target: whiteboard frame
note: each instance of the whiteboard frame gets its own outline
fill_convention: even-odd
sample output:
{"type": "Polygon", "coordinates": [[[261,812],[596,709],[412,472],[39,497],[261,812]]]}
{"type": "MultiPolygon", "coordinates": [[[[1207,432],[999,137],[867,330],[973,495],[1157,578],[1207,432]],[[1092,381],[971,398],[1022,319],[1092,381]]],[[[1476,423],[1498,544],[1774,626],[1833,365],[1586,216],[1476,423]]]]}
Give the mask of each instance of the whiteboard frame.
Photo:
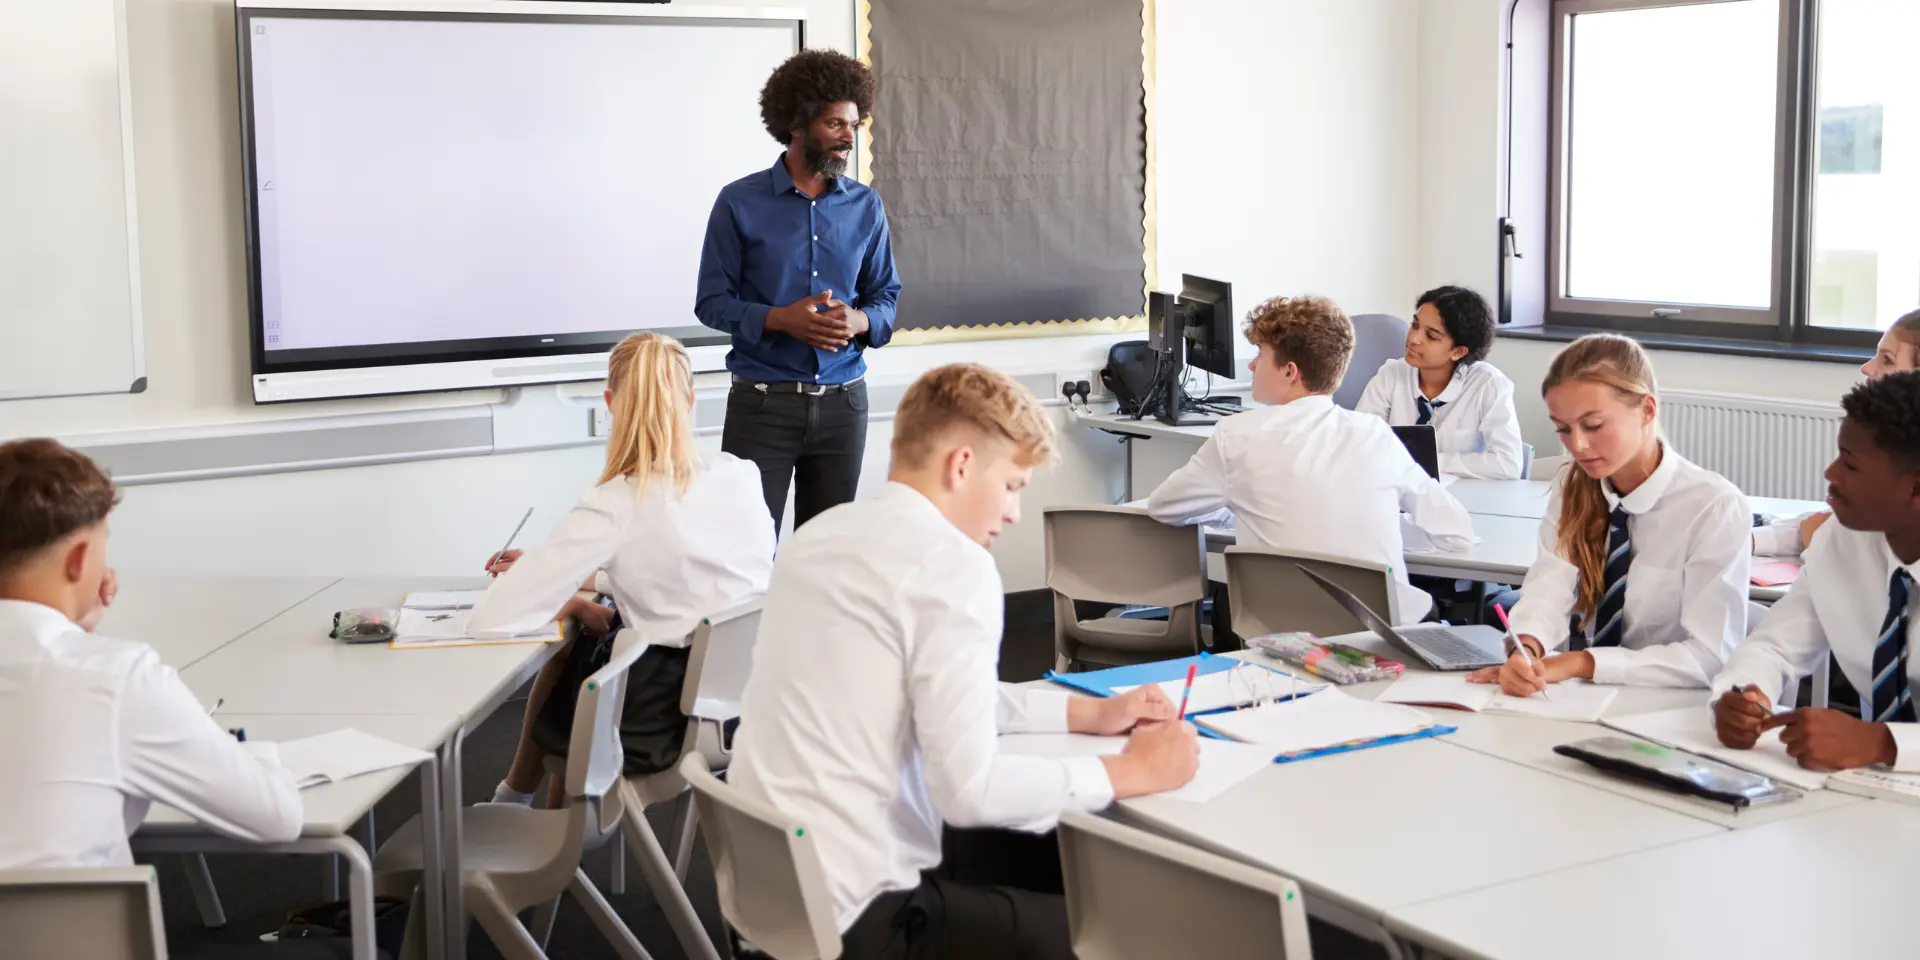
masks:
{"type": "Polygon", "coordinates": [[[8,390],[0,387],[0,400],[28,399],[144,393],[148,386],[144,339],[138,205],[136,187],[130,44],[125,0],[112,0],[114,21],[123,183],[126,211],[126,230],[131,363],[133,379],[125,389],[84,389],[66,390],[42,388],[8,390]]]}
{"type": "MultiPolygon", "coordinates": [[[[605,379],[607,348],[570,353],[517,354],[421,363],[354,364],[294,371],[265,369],[260,291],[257,212],[255,208],[251,108],[245,11],[305,11],[533,16],[543,19],[594,19],[744,21],[790,21],[796,29],[796,53],[807,49],[807,10],[798,7],[584,2],[559,5],[541,0],[235,0],[238,104],[242,151],[248,308],[249,386],[255,404],[451,391],[605,379]]],[[[695,372],[723,371],[727,335],[703,327],[659,331],[684,339],[694,360],[695,372]]]]}

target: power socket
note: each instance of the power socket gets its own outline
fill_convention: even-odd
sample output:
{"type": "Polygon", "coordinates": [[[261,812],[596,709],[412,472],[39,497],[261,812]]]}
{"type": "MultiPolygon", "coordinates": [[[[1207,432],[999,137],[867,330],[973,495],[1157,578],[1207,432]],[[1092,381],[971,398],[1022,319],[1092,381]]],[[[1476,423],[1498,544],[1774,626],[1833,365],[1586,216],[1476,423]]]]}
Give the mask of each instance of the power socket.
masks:
{"type": "Polygon", "coordinates": [[[611,432],[611,413],[605,406],[596,406],[591,409],[589,429],[591,438],[604,438],[609,436],[611,432]]]}

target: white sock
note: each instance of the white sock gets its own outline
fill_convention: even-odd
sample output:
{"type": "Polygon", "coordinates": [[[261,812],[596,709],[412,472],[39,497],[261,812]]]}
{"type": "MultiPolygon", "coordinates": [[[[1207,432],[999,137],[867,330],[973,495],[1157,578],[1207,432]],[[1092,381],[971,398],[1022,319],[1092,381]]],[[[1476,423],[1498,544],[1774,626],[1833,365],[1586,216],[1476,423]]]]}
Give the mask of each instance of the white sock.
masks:
{"type": "Polygon", "coordinates": [[[512,803],[527,806],[532,806],[533,793],[520,793],[514,790],[503,780],[497,785],[492,798],[493,803],[512,803]]]}

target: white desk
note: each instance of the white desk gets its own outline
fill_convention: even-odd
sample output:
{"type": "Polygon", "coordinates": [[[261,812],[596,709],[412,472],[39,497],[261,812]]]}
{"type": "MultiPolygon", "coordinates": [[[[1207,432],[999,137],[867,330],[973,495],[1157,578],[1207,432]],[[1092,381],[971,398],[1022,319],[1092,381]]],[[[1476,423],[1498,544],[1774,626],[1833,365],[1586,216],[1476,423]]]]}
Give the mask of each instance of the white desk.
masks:
{"type": "Polygon", "coordinates": [[[1309,908],[1339,924],[1348,916],[1374,927],[1392,910],[1486,886],[1723,832],[1709,823],[1450,744],[1440,737],[1269,767],[1205,805],[1152,797],[1122,801],[1116,808],[1122,817],[1218,853],[1289,876],[1309,891],[1309,908]]]}
{"type": "Polygon", "coordinates": [[[98,628],[102,634],[153,646],[165,664],[182,670],[337,582],[337,578],[321,577],[199,578],[130,576],[98,628]]]}
{"type": "Polygon", "coordinates": [[[1913,956],[1919,946],[1912,921],[1912,866],[1920,861],[1920,808],[1872,800],[1751,829],[1694,839],[1388,911],[1387,925],[1394,934],[1460,958],[1590,960],[1690,958],[1772,958],[1913,956]]]}
{"type": "Polygon", "coordinates": [[[1544,517],[1552,484],[1545,480],[1490,480],[1462,478],[1453,481],[1446,489],[1471,513],[1480,516],[1516,517],[1538,520],[1544,517]]]}
{"type": "MultiPolygon", "coordinates": [[[[347,832],[414,769],[401,766],[301,791],[303,826],[299,838],[287,844],[256,844],[229,838],[165,805],[154,805],[130,843],[135,851],[150,853],[332,854],[348,862],[349,900],[354,917],[355,958],[374,958],[372,854],[347,832]]],[[[250,740],[286,741],[326,733],[349,726],[417,749],[432,751],[454,735],[461,722],[455,715],[385,715],[371,716],[247,714],[222,712],[217,719],[225,726],[245,729],[250,740]]],[[[418,767],[422,788],[423,828],[429,837],[440,835],[439,764],[431,761],[418,767]]],[[[442,956],[444,939],[443,897],[423,897],[431,951],[442,956]]],[[[423,884],[429,891],[444,887],[439,848],[426,844],[423,884]]]]}

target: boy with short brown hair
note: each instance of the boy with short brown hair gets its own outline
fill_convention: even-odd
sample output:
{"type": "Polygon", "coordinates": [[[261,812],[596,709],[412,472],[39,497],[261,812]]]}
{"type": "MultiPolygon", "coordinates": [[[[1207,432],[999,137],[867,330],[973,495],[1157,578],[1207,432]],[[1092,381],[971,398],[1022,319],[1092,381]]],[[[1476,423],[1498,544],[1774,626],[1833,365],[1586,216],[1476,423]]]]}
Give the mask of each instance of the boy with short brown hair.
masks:
{"type": "Polygon", "coordinates": [[[259,842],[289,841],[299,834],[302,802],[291,775],[260,750],[249,751],[213,722],[176,674],[146,645],[91,634],[112,598],[115,584],[107,562],[107,516],[118,499],[112,483],[90,459],[49,439],[33,439],[0,444],[0,731],[0,764],[14,779],[0,795],[0,869],[132,865],[127,833],[143,820],[150,802],[163,802],[231,835],[259,842]]]}
{"type": "Polygon", "coordinates": [[[929,371],[909,389],[898,407],[889,483],[870,497],[830,509],[793,534],[776,559],[729,777],[736,788],[803,822],[817,842],[848,958],[891,955],[1071,958],[1062,897],[1021,885],[984,887],[941,876],[943,828],[999,827],[1033,833],[1050,830],[1061,811],[1098,809],[1115,799],[1176,788],[1191,778],[1199,760],[1194,730],[1174,720],[1175,707],[1152,686],[1104,701],[999,684],[996,661],[1002,637],[1003,588],[988,546],[1004,525],[1019,520],[1019,494],[1035,466],[1052,458],[1051,427],[1032,395],[1006,375],[978,365],[957,364],[929,371]],[[1002,754],[996,740],[1002,732],[1134,733],[1122,755],[1058,760],[1002,754]]]}

